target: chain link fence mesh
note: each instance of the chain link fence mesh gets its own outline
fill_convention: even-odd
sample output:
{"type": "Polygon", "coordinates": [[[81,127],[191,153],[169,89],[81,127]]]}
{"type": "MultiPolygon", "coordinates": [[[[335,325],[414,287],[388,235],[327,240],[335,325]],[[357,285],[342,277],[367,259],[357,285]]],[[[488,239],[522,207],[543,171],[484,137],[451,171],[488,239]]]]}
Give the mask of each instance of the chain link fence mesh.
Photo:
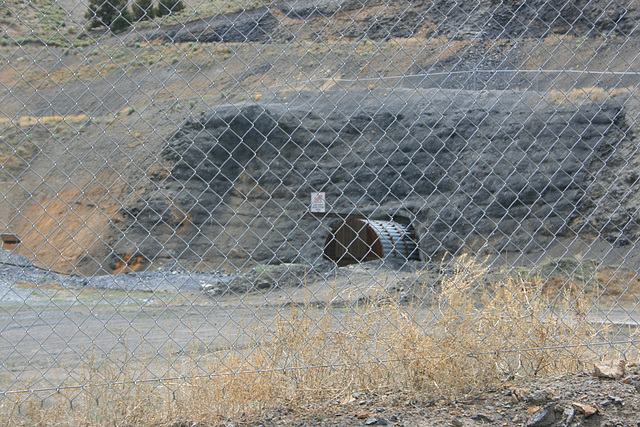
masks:
{"type": "Polygon", "coordinates": [[[640,155],[637,150],[639,13],[637,1],[423,1],[335,0],[159,2],[4,0],[0,12],[0,211],[2,244],[0,272],[0,379],[3,401],[17,403],[23,413],[33,398],[44,407],[60,398],[71,408],[150,390],[178,402],[186,395],[205,400],[254,393],[249,402],[297,397],[382,384],[429,388],[444,396],[473,394],[502,376],[574,371],[605,357],[635,358],[637,351],[640,155]]]}

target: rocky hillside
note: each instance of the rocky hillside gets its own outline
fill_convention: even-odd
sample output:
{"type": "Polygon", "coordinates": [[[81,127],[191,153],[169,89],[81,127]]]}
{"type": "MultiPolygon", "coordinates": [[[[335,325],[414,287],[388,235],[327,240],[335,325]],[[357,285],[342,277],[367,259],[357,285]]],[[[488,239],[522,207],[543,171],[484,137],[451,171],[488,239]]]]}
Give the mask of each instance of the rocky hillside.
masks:
{"type": "Polygon", "coordinates": [[[331,212],[409,223],[416,231],[423,259],[464,252],[540,251],[559,237],[594,237],[602,233],[617,243],[636,240],[639,227],[635,216],[609,216],[623,209],[619,199],[613,206],[601,183],[613,178],[634,187],[639,176],[618,153],[631,147],[624,108],[613,99],[595,103],[553,105],[532,92],[424,90],[399,89],[385,93],[375,90],[328,91],[240,106],[224,105],[198,119],[192,118],[171,140],[161,155],[171,167],[171,176],[162,180],[162,190],[143,198],[130,211],[128,235],[142,241],[147,234],[154,236],[154,244],[145,245],[144,252],[150,259],[170,259],[182,254],[216,264],[230,257],[267,263],[313,261],[320,257],[330,229],[338,221],[308,216],[311,191],[325,191],[331,212]]]}
{"type": "Polygon", "coordinates": [[[334,213],[397,221],[413,228],[423,260],[464,251],[494,255],[583,252],[598,241],[606,254],[620,258],[638,237],[637,200],[639,168],[635,130],[638,112],[637,77],[630,72],[638,68],[637,4],[545,1],[491,2],[302,0],[274,2],[252,10],[146,25],[115,36],[95,34],[80,37],[83,47],[61,48],[29,43],[0,47],[4,62],[0,69],[2,188],[5,197],[0,207],[6,230],[22,238],[19,252],[44,266],[71,273],[125,272],[176,261],[195,269],[241,268],[256,263],[313,262],[321,257],[325,240],[338,220],[306,216],[311,191],[324,191],[334,213]]]}

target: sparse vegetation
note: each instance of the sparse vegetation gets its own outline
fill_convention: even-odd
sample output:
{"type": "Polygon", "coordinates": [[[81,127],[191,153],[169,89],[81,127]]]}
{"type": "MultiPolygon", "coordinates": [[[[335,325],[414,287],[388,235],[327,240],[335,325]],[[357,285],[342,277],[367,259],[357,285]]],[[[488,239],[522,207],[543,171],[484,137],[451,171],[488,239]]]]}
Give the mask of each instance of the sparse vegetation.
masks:
{"type": "Polygon", "coordinates": [[[6,29],[25,27],[28,31],[5,32],[1,30],[0,45],[5,46],[13,44],[19,45],[26,43],[41,43],[53,46],[67,46],[78,37],[76,35],[79,31],[79,26],[70,20],[66,12],[57,2],[50,0],[39,0],[31,2],[27,2],[20,0],[4,0],[2,11],[0,15],[0,24],[6,29]]]}
{"type": "Polygon", "coordinates": [[[236,1],[216,0],[200,1],[195,6],[183,8],[177,13],[172,13],[169,20],[166,22],[171,23],[179,22],[183,23],[193,19],[209,17],[224,13],[232,13],[244,10],[250,10],[268,5],[275,0],[242,0],[236,1]]]}
{"type": "MultiPolygon", "coordinates": [[[[89,6],[85,16],[89,28],[104,26],[118,32],[134,23],[159,18],[164,21],[185,23],[191,20],[223,13],[252,9],[270,3],[251,0],[232,2],[222,0],[204,1],[188,8],[182,0],[163,0],[154,4],[153,0],[135,0],[130,7],[123,7],[122,0],[111,0],[107,2],[92,0],[84,3],[89,6]]],[[[81,24],[70,17],[67,13],[57,2],[50,0],[37,0],[30,2],[19,0],[7,0],[2,4],[6,6],[0,16],[0,22],[7,27],[16,25],[16,17],[25,30],[18,36],[3,34],[0,40],[0,46],[17,45],[29,43],[41,43],[51,46],[86,46],[96,43],[88,35],[82,32],[81,24]],[[18,17],[16,11],[20,12],[18,17]]]]}
{"type": "Polygon", "coordinates": [[[539,288],[532,288],[530,283],[510,277],[489,283],[487,270],[463,258],[450,275],[443,278],[440,290],[431,305],[401,306],[392,294],[381,293],[378,298],[346,308],[334,307],[318,308],[313,304],[282,311],[266,330],[255,331],[254,346],[200,353],[197,344],[182,366],[168,366],[165,380],[141,373],[160,368],[147,366],[144,357],[123,352],[108,357],[112,362],[94,361],[76,385],[68,383],[45,401],[36,393],[10,394],[3,403],[2,415],[13,423],[45,425],[167,425],[184,419],[193,424],[215,425],[223,420],[257,416],[272,408],[321,402],[372,390],[407,390],[445,400],[463,400],[473,398],[513,377],[579,372],[601,355],[588,346],[599,331],[586,319],[591,303],[590,294],[568,290],[551,298],[539,288]]]}
{"type": "Polygon", "coordinates": [[[28,126],[21,126],[11,125],[0,130],[0,165],[2,166],[0,176],[5,178],[7,174],[10,176],[15,176],[25,169],[30,161],[39,151],[38,141],[42,141],[52,134],[48,128],[40,124],[33,124],[28,126]]]}
{"type": "Polygon", "coordinates": [[[588,102],[601,102],[613,98],[621,96],[632,96],[635,92],[635,87],[608,89],[601,87],[582,87],[580,88],[573,88],[568,90],[552,89],[545,94],[545,98],[551,103],[558,105],[565,103],[570,103],[578,105],[588,102]]]}
{"type": "Polygon", "coordinates": [[[544,261],[534,268],[530,269],[520,269],[515,272],[530,289],[537,289],[548,298],[559,298],[566,293],[591,295],[601,307],[618,305],[632,307],[640,303],[640,279],[636,272],[626,267],[604,264],[595,260],[566,257],[562,258],[544,261]]]}

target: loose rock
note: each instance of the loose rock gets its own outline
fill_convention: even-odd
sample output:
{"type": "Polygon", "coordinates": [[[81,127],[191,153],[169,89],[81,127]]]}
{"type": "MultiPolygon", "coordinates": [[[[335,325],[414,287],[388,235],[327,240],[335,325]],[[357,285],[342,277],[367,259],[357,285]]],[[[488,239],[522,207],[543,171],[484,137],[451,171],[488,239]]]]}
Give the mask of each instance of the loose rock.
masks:
{"type": "Polygon", "coordinates": [[[588,405],[577,402],[573,402],[573,405],[579,410],[584,413],[585,417],[588,417],[597,413],[598,413],[598,408],[595,406],[588,405]]]}
{"type": "Polygon", "coordinates": [[[527,427],[542,427],[549,426],[556,421],[555,404],[549,404],[532,415],[529,419],[526,424],[527,427]]]}
{"type": "Polygon", "coordinates": [[[626,360],[606,360],[594,364],[594,376],[599,377],[617,379],[621,378],[625,373],[626,360]]]}

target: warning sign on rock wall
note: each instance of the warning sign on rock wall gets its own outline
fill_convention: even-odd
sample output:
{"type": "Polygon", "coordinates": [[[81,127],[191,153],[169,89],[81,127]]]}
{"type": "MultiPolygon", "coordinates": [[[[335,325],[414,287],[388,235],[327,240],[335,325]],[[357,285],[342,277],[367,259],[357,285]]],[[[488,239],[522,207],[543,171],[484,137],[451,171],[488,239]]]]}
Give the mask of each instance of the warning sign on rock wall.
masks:
{"type": "Polygon", "coordinates": [[[311,206],[310,211],[313,213],[326,213],[325,198],[325,192],[311,192],[311,206]]]}

